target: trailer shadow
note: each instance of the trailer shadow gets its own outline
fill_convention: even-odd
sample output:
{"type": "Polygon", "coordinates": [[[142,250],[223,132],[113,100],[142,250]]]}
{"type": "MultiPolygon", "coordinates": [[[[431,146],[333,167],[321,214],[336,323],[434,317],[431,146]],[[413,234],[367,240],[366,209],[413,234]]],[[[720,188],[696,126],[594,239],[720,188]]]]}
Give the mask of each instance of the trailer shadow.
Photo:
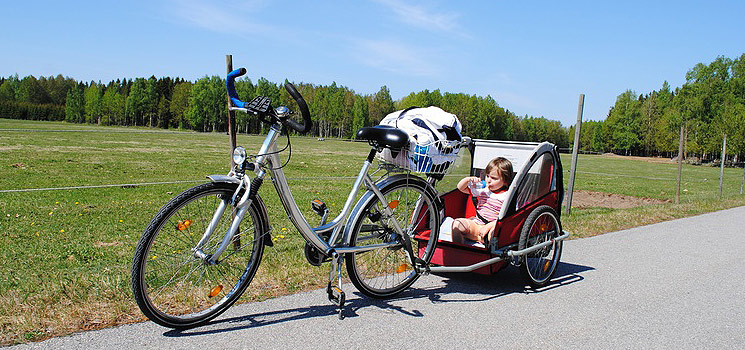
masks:
{"type": "MultiPolygon", "coordinates": [[[[583,281],[582,273],[594,269],[592,267],[561,262],[550,284],[537,289],[526,287],[518,269],[511,266],[494,275],[481,275],[469,273],[458,273],[438,274],[446,283],[431,287],[412,287],[393,298],[383,300],[366,297],[355,290],[348,298],[344,311],[344,318],[358,317],[357,311],[366,308],[377,308],[384,312],[398,313],[412,317],[422,317],[426,316],[419,310],[406,308],[402,302],[407,300],[428,299],[431,303],[476,302],[490,300],[512,294],[542,293],[556,288],[583,281]]],[[[169,330],[163,334],[168,337],[183,337],[222,333],[267,326],[291,321],[321,317],[336,317],[338,310],[336,306],[328,304],[264,312],[213,321],[202,327],[185,330],[169,330]]]]}
{"type": "Polygon", "coordinates": [[[469,302],[490,300],[511,294],[520,294],[541,293],[556,288],[579,282],[585,279],[580,274],[586,271],[595,269],[591,267],[562,262],[558,265],[554,276],[548,285],[538,288],[534,288],[526,285],[519,269],[511,266],[504,269],[494,275],[489,276],[474,274],[452,273],[438,275],[446,278],[447,285],[427,293],[428,298],[434,302],[469,302]],[[451,295],[462,295],[461,299],[451,297],[451,295]]]}

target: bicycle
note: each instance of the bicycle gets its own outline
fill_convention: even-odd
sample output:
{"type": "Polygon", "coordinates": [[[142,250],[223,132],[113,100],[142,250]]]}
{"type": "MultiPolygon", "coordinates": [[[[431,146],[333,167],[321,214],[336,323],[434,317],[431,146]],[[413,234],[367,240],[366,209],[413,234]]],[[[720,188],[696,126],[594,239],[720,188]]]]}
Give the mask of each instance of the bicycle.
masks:
{"type": "MultiPolygon", "coordinates": [[[[322,217],[320,226],[312,228],[301,212],[288,185],[276,145],[278,138],[284,133],[290,146],[289,130],[302,134],[311,130],[312,120],[305,100],[290,82],[284,87],[298,105],[304,122],[300,123],[290,118],[294,113],[287,107],[272,108],[270,98],[259,96],[247,103],[239,100],[233,81],[247,71],[242,68],[228,74],[226,84],[234,110],[253,114],[271,127],[256,156],[249,157],[243,147],[236,147],[233,156],[235,167],[226,175],[210,175],[210,182],[188,189],[162,207],[145,230],[136,248],[132,269],[132,287],[137,305],[150,320],[167,327],[181,329],[199,326],[218,316],[236,302],[250,285],[261,262],[265,246],[272,246],[271,229],[266,207],[258,191],[266,175],[270,175],[281,202],[291,221],[306,241],[305,254],[309,263],[318,266],[327,261],[331,262],[327,292],[329,300],[338,306],[341,319],[346,296],[342,288],[342,268],[345,264],[351,282],[361,293],[374,298],[386,298],[400,293],[426,272],[435,249],[443,206],[434,186],[443,173],[429,169],[426,180],[400,168],[388,164],[383,178],[375,182],[369,173],[377,153],[384,150],[396,154],[407,151],[408,135],[400,129],[380,126],[362,128],[356,138],[367,140],[372,147],[363,164],[341,211],[335,219],[327,223],[329,211],[322,201],[313,201],[313,210],[322,217]],[[425,239],[414,239],[416,229],[423,226],[435,228],[425,239]],[[366,190],[358,201],[353,203],[363,184],[366,190]]],[[[460,147],[468,143],[466,139],[454,145],[460,147]]]]}

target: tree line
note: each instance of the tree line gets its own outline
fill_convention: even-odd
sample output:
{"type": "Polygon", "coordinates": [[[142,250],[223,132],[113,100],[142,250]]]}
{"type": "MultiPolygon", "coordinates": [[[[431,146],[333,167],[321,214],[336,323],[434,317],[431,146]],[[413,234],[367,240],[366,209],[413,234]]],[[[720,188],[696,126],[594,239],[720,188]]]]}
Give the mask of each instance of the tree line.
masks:
{"type": "MultiPolygon", "coordinates": [[[[588,121],[582,123],[580,139],[581,149],[597,152],[611,152],[628,155],[661,156],[675,157],[678,152],[681,129],[683,129],[685,155],[694,156],[704,161],[721,158],[722,140],[727,134],[727,154],[736,160],[745,157],[745,53],[738,58],[732,59],[721,56],[708,64],[698,63],[686,73],[684,86],[672,89],[666,81],[659,90],[641,94],[628,90],[619,95],[604,121],[588,121]]],[[[574,126],[569,129],[572,142],[574,138],[574,126]]]]}
{"type": "MultiPolygon", "coordinates": [[[[177,77],[121,79],[104,84],[100,82],[80,82],[68,77],[39,77],[28,76],[21,79],[17,75],[0,79],[0,117],[35,120],[63,120],[72,123],[190,129],[200,131],[227,131],[227,120],[225,80],[216,76],[204,77],[193,83],[177,77]]],[[[503,108],[490,96],[484,97],[459,93],[442,93],[438,90],[412,93],[398,101],[393,100],[387,87],[383,86],[374,94],[358,94],[347,87],[334,84],[320,85],[300,83],[296,86],[308,103],[314,123],[311,135],[322,137],[352,138],[360,127],[378,124],[388,113],[413,106],[438,106],[458,116],[463,124],[464,134],[477,138],[529,141],[548,140],[565,148],[569,145],[567,130],[558,122],[541,117],[519,116],[503,108]]],[[[249,100],[256,95],[269,96],[275,106],[286,105],[295,110],[295,102],[281,85],[260,77],[254,84],[248,77],[236,81],[237,93],[244,99],[249,100]]],[[[255,134],[265,132],[265,127],[255,117],[242,113],[236,113],[238,132],[255,134]]]]}
{"type": "MultiPolygon", "coordinates": [[[[619,95],[604,121],[584,121],[580,137],[581,150],[596,152],[613,152],[618,154],[674,157],[677,153],[681,125],[684,131],[686,153],[707,160],[718,158],[724,134],[728,136],[728,153],[742,159],[745,154],[745,54],[735,59],[720,57],[708,64],[699,63],[687,72],[685,85],[673,89],[666,81],[659,90],[641,94],[628,90],[619,95]]],[[[193,82],[176,77],[121,79],[104,84],[100,82],[80,82],[68,77],[17,77],[0,77],[0,117],[39,120],[63,120],[74,123],[190,129],[204,132],[228,130],[227,120],[225,79],[216,76],[205,77],[193,82]]],[[[475,138],[524,141],[549,141],[563,148],[569,147],[574,137],[574,126],[566,128],[557,121],[542,117],[520,116],[500,106],[493,97],[425,90],[411,93],[397,101],[392,100],[388,87],[382,86],[375,94],[358,94],[346,86],[299,83],[297,87],[308,103],[314,122],[311,135],[322,137],[352,138],[360,127],[378,124],[388,113],[413,106],[437,106],[458,116],[463,124],[463,133],[475,138]]],[[[285,105],[297,111],[294,101],[280,84],[261,78],[254,82],[246,77],[235,82],[238,93],[246,101],[257,95],[269,96],[275,106],[285,105]]],[[[242,133],[256,134],[265,132],[266,127],[249,114],[237,113],[237,129],[242,133]]]]}

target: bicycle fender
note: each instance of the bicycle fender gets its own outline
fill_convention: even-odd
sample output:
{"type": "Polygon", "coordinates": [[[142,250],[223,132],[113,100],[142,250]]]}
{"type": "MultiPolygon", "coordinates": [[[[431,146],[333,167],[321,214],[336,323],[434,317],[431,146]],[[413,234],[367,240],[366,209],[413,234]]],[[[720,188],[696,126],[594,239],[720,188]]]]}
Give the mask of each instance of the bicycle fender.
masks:
{"type": "Polygon", "coordinates": [[[212,182],[221,183],[219,182],[228,183],[240,184],[241,180],[231,176],[221,175],[210,175],[206,177],[212,182]]]}

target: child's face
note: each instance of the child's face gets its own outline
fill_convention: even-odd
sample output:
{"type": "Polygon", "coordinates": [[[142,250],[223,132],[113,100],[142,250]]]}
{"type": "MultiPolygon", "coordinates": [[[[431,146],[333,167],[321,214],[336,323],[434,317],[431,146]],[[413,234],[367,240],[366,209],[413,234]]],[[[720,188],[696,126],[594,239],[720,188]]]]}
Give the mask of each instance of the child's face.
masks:
{"type": "Polygon", "coordinates": [[[490,191],[495,192],[503,187],[505,184],[504,180],[495,167],[485,176],[486,184],[490,191]]]}

